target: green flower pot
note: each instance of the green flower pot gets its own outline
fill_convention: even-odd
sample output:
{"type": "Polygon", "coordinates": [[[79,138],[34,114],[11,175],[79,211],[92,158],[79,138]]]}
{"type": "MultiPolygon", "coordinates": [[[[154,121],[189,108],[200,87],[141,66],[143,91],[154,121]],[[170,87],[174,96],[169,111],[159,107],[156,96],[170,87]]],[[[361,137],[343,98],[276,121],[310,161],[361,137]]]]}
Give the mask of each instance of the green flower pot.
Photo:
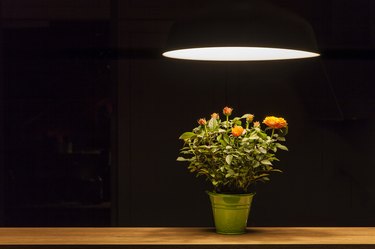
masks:
{"type": "Polygon", "coordinates": [[[214,220],[217,233],[222,234],[242,234],[246,232],[247,221],[250,211],[252,200],[255,194],[220,194],[206,191],[209,195],[212,207],[214,220]]]}

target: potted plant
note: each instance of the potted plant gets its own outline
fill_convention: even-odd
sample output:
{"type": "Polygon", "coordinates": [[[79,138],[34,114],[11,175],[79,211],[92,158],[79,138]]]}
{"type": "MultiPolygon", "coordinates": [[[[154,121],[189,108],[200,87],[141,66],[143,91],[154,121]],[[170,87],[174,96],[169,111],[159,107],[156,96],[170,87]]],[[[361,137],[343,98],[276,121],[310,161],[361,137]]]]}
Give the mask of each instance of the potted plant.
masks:
{"type": "Polygon", "coordinates": [[[189,170],[197,176],[204,176],[212,185],[214,191],[207,191],[211,201],[216,229],[219,234],[240,234],[245,232],[249,213],[253,197],[255,193],[251,191],[257,182],[268,182],[271,172],[283,172],[272,164],[278,160],[275,155],[278,150],[288,150],[286,146],[282,144],[288,131],[288,125],[285,119],[280,117],[268,116],[263,121],[264,129],[259,121],[253,122],[254,115],[246,114],[240,117],[230,118],[234,109],[226,106],[223,110],[225,119],[221,120],[218,113],[213,113],[208,121],[204,117],[198,120],[199,125],[190,132],[185,132],[179,138],[185,142],[176,161],[187,161],[189,170]]]}

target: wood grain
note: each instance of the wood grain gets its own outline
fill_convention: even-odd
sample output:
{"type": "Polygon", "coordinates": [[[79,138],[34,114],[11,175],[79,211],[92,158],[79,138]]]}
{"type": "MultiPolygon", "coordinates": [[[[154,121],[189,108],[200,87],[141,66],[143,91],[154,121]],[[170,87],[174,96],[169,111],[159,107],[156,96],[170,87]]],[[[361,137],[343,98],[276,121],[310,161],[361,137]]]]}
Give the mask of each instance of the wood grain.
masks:
{"type": "Polygon", "coordinates": [[[243,235],[220,235],[215,233],[213,229],[209,228],[173,228],[168,228],[0,228],[0,245],[111,245],[152,245],[156,246],[165,245],[323,245],[375,245],[375,228],[371,227],[362,228],[356,227],[336,228],[338,227],[322,228],[293,227],[285,228],[286,227],[249,228],[247,233],[243,235]]]}

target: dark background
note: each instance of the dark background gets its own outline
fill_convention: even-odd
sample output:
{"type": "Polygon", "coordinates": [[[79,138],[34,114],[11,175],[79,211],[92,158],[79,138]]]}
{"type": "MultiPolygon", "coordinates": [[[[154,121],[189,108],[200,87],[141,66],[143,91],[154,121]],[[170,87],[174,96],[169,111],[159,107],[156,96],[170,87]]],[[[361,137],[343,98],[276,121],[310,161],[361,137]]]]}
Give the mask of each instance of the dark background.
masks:
{"type": "Polygon", "coordinates": [[[161,53],[171,24],[177,17],[186,16],[201,8],[210,8],[216,1],[154,0],[1,0],[0,5],[0,95],[1,99],[0,120],[0,226],[213,226],[209,203],[205,191],[210,184],[189,174],[184,164],[175,161],[182,143],[177,138],[183,132],[193,128],[197,119],[221,111],[225,105],[233,106],[235,114],[254,113],[259,121],[269,114],[286,117],[291,128],[286,142],[291,151],[281,154],[278,166],[286,172],[272,176],[271,183],[259,185],[250,216],[249,225],[262,226],[375,226],[375,120],[375,0],[296,0],[270,1],[294,12],[308,20],[314,28],[322,57],[313,59],[286,61],[227,63],[180,61],[162,58],[161,53]]]}

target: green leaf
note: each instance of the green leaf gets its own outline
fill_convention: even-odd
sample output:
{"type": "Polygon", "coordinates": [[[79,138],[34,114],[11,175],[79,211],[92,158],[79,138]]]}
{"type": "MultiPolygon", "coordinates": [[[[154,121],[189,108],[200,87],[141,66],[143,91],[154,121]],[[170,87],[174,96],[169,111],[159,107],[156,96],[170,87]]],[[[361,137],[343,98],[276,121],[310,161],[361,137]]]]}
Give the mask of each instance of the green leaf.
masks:
{"type": "Polygon", "coordinates": [[[258,139],[259,137],[256,133],[252,133],[249,138],[250,139],[255,140],[253,139],[258,139]]]}
{"type": "Polygon", "coordinates": [[[227,134],[224,134],[223,139],[224,137],[224,140],[228,145],[230,142],[229,138],[227,134]]]}
{"type": "Polygon", "coordinates": [[[232,161],[233,157],[232,155],[227,155],[225,161],[226,159],[227,164],[230,165],[232,161]]]}
{"type": "Polygon", "coordinates": [[[221,139],[219,142],[224,146],[228,145],[227,144],[224,140],[221,139]]]}
{"type": "Polygon", "coordinates": [[[180,161],[189,161],[192,159],[183,158],[185,157],[179,157],[175,160],[180,161]]]}
{"type": "Polygon", "coordinates": [[[288,151],[288,148],[285,146],[278,143],[274,144],[276,145],[276,147],[282,150],[288,151]]]}
{"type": "Polygon", "coordinates": [[[263,160],[260,162],[264,165],[272,165],[272,163],[268,160],[263,160]]]}
{"type": "Polygon", "coordinates": [[[268,153],[267,152],[267,150],[266,149],[262,147],[258,147],[259,151],[264,154],[268,153]]]}
{"type": "Polygon", "coordinates": [[[178,138],[184,140],[189,139],[196,135],[195,133],[191,132],[186,132],[184,133],[178,138]]]}
{"type": "Polygon", "coordinates": [[[254,177],[254,179],[257,179],[269,176],[269,174],[261,174],[259,175],[254,177]]]}
{"type": "Polygon", "coordinates": [[[280,129],[279,130],[279,135],[282,136],[286,136],[288,133],[288,126],[285,127],[280,129]]]}
{"type": "Polygon", "coordinates": [[[270,171],[275,172],[283,173],[281,172],[284,172],[278,169],[273,169],[270,171]]]}
{"type": "Polygon", "coordinates": [[[227,174],[225,176],[226,178],[230,177],[234,175],[234,171],[231,169],[229,169],[227,174]]]}
{"type": "Polygon", "coordinates": [[[279,137],[281,136],[277,137],[277,140],[280,141],[286,141],[285,137],[279,137]]]}
{"type": "Polygon", "coordinates": [[[243,150],[247,153],[251,153],[253,150],[254,149],[250,149],[246,148],[243,150]]]}
{"type": "Polygon", "coordinates": [[[234,123],[235,125],[240,126],[242,125],[242,121],[240,120],[236,120],[234,123]]]}
{"type": "Polygon", "coordinates": [[[260,137],[263,139],[266,139],[267,138],[267,134],[262,132],[259,132],[258,135],[260,137]]]}
{"type": "Polygon", "coordinates": [[[256,161],[253,166],[255,168],[259,167],[261,164],[257,161],[256,161]]]}
{"type": "Polygon", "coordinates": [[[210,130],[214,130],[218,125],[218,123],[216,119],[212,118],[211,118],[208,123],[208,127],[210,130]]]}
{"type": "Polygon", "coordinates": [[[219,137],[218,135],[216,139],[219,143],[222,138],[222,134],[219,135],[219,137]]]}

